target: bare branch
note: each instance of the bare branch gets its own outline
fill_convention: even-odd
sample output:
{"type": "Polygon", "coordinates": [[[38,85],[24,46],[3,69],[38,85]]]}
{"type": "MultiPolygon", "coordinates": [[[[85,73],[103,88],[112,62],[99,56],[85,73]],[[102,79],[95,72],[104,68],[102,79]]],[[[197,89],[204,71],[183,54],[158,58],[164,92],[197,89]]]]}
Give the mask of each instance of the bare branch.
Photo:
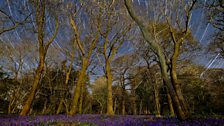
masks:
{"type": "Polygon", "coordinates": [[[55,32],[54,33],[50,40],[48,41],[45,47],[45,51],[46,50],[48,49],[50,44],[51,44],[56,37],[58,32],[59,27],[59,23],[58,18],[55,19],[56,27],[55,32]]]}
{"type": "Polygon", "coordinates": [[[80,41],[80,36],[78,32],[78,30],[72,15],[70,15],[70,23],[72,27],[75,34],[75,38],[78,46],[81,52],[82,56],[85,56],[85,52],[83,47],[80,41]]]}

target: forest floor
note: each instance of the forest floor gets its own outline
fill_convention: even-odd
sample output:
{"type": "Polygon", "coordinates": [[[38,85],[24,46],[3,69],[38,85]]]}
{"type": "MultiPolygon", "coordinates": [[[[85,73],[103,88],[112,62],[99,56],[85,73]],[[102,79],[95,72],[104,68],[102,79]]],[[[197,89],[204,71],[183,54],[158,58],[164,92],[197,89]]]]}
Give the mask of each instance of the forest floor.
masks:
{"type": "Polygon", "coordinates": [[[183,121],[179,121],[177,118],[173,117],[166,117],[160,118],[150,115],[127,115],[123,116],[121,115],[109,116],[105,115],[89,114],[83,114],[81,115],[70,116],[64,115],[53,115],[29,116],[7,115],[0,115],[0,126],[40,126],[38,125],[45,126],[224,126],[224,118],[200,118],[183,121]]]}

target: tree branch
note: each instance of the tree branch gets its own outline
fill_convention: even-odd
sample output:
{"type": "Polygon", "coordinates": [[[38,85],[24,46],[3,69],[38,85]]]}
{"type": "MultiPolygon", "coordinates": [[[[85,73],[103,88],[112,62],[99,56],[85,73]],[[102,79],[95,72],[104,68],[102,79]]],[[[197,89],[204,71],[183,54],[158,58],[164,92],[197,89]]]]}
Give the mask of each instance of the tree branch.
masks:
{"type": "Polygon", "coordinates": [[[50,47],[49,46],[53,41],[57,35],[59,27],[59,22],[57,17],[55,20],[56,24],[56,28],[54,33],[50,40],[48,41],[45,47],[45,51],[46,50],[50,47]]]}

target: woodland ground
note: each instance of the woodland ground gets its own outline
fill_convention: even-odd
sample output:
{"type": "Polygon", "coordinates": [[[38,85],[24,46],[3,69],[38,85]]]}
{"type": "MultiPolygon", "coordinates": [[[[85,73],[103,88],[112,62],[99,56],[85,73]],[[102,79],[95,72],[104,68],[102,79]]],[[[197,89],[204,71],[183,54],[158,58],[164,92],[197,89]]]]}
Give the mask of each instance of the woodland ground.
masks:
{"type": "Polygon", "coordinates": [[[191,119],[184,121],[179,121],[177,118],[173,117],[164,117],[160,118],[150,115],[127,115],[123,116],[121,115],[109,116],[105,115],[89,114],[83,114],[81,115],[70,116],[64,115],[49,115],[33,116],[35,115],[29,116],[7,115],[0,115],[0,126],[40,126],[38,125],[45,126],[97,126],[224,126],[224,118],[199,118],[191,119]]]}

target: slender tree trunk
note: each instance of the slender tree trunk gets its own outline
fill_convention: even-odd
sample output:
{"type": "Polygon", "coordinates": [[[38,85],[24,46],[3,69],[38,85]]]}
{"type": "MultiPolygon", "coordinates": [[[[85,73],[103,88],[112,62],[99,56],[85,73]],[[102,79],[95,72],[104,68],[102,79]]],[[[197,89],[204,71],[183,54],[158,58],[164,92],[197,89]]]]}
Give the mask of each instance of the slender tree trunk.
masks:
{"type": "MultiPolygon", "coordinates": [[[[68,70],[66,70],[66,72],[65,84],[66,90],[68,85],[70,75],[72,70],[72,66],[74,58],[74,52],[72,52],[72,54],[70,64],[68,70]]],[[[67,94],[67,92],[64,92],[62,98],[61,97],[60,101],[56,114],[59,114],[60,113],[63,106],[63,102],[65,102],[65,100],[64,100],[67,94]]],[[[73,44],[75,43],[74,41],[73,44]]],[[[67,111],[66,113],[68,114],[67,111]]]]}
{"type": "Polygon", "coordinates": [[[141,115],[142,114],[143,102],[141,98],[140,103],[139,107],[140,105],[139,110],[139,114],[141,115]]]}
{"type": "Polygon", "coordinates": [[[170,112],[170,116],[175,116],[175,114],[173,106],[171,97],[169,92],[167,88],[166,86],[166,88],[167,98],[170,112]]]}
{"type": "Polygon", "coordinates": [[[133,99],[131,99],[133,107],[132,112],[133,110],[133,115],[136,115],[137,114],[137,110],[136,99],[136,95],[134,87],[136,85],[136,81],[134,77],[134,86],[132,86],[131,94],[132,94],[131,98],[133,99]]]}
{"type": "Polygon", "coordinates": [[[154,86],[154,90],[155,102],[155,106],[156,114],[159,118],[161,114],[160,113],[160,104],[159,91],[157,81],[156,79],[154,86]]]}
{"type": "Polygon", "coordinates": [[[69,102],[66,102],[66,99],[63,103],[65,107],[66,113],[67,114],[69,114],[69,108],[67,104],[69,102]]]}
{"type": "Polygon", "coordinates": [[[78,107],[78,103],[80,96],[81,86],[83,82],[83,79],[85,75],[88,64],[88,59],[84,57],[82,59],[82,68],[79,74],[76,86],[74,92],[73,100],[72,102],[71,109],[69,114],[72,115],[74,115],[76,112],[78,107]]]}
{"type": "Polygon", "coordinates": [[[125,96],[125,87],[122,87],[122,115],[125,115],[125,99],[126,101],[125,96]]]}
{"type": "Polygon", "coordinates": [[[60,113],[63,106],[63,99],[61,98],[59,103],[58,108],[56,112],[56,114],[59,114],[60,113]]]}
{"type": "Polygon", "coordinates": [[[8,107],[8,114],[11,114],[12,112],[12,108],[15,101],[15,96],[13,96],[13,97],[10,101],[8,107]]]}
{"type": "Polygon", "coordinates": [[[106,59],[106,70],[107,84],[107,88],[108,92],[107,97],[107,114],[110,115],[114,115],[113,106],[113,102],[112,87],[112,76],[110,66],[109,59],[106,59]]]}
{"type": "Polygon", "coordinates": [[[136,98],[134,96],[133,101],[133,115],[137,115],[137,111],[136,98]]]}
{"type": "Polygon", "coordinates": [[[176,92],[178,98],[180,102],[181,106],[182,107],[184,112],[187,117],[189,113],[188,111],[188,109],[189,111],[188,106],[184,98],[180,85],[180,83],[178,83],[176,68],[177,68],[177,60],[180,53],[179,50],[180,52],[180,44],[179,42],[175,42],[174,45],[174,53],[171,59],[171,69],[170,73],[171,77],[171,81],[173,85],[176,92]]]}
{"type": "MultiPolygon", "coordinates": [[[[80,100],[79,103],[80,101],[79,106],[79,114],[82,114],[83,101],[83,93],[81,92],[80,100]]],[[[82,89],[81,88],[81,90],[82,90],[82,89]]]]}
{"type": "Polygon", "coordinates": [[[122,105],[122,115],[125,115],[125,100],[123,96],[122,105]]]}
{"type": "Polygon", "coordinates": [[[41,112],[43,114],[45,114],[45,112],[47,108],[47,104],[48,100],[46,99],[44,103],[44,106],[41,112]]]}
{"type": "Polygon", "coordinates": [[[117,107],[117,98],[115,98],[114,103],[114,107],[113,105],[114,109],[114,113],[116,113],[117,107]]]}
{"type": "MultiPolygon", "coordinates": [[[[79,114],[82,114],[82,107],[83,107],[83,93],[84,93],[84,81],[86,80],[84,79],[84,80],[81,86],[81,95],[80,95],[80,99],[79,99],[79,114]]],[[[85,78],[85,77],[84,77],[85,78]]]]}
{"type": "Polygon", "coordinates": [[[40,56],[40,60],[38,68],[37,68],[35,77],[33,83],[32,88],[29,95],[28,94],[28,99],[26,101],[20,114],[20,115],[24,115],[23,116],[28,114],[29,111],[34,98],[39,84],[39,81],[41,77],[42,72],[44,68],[44,61],[45,57],[44,56],[40,56]]]}

